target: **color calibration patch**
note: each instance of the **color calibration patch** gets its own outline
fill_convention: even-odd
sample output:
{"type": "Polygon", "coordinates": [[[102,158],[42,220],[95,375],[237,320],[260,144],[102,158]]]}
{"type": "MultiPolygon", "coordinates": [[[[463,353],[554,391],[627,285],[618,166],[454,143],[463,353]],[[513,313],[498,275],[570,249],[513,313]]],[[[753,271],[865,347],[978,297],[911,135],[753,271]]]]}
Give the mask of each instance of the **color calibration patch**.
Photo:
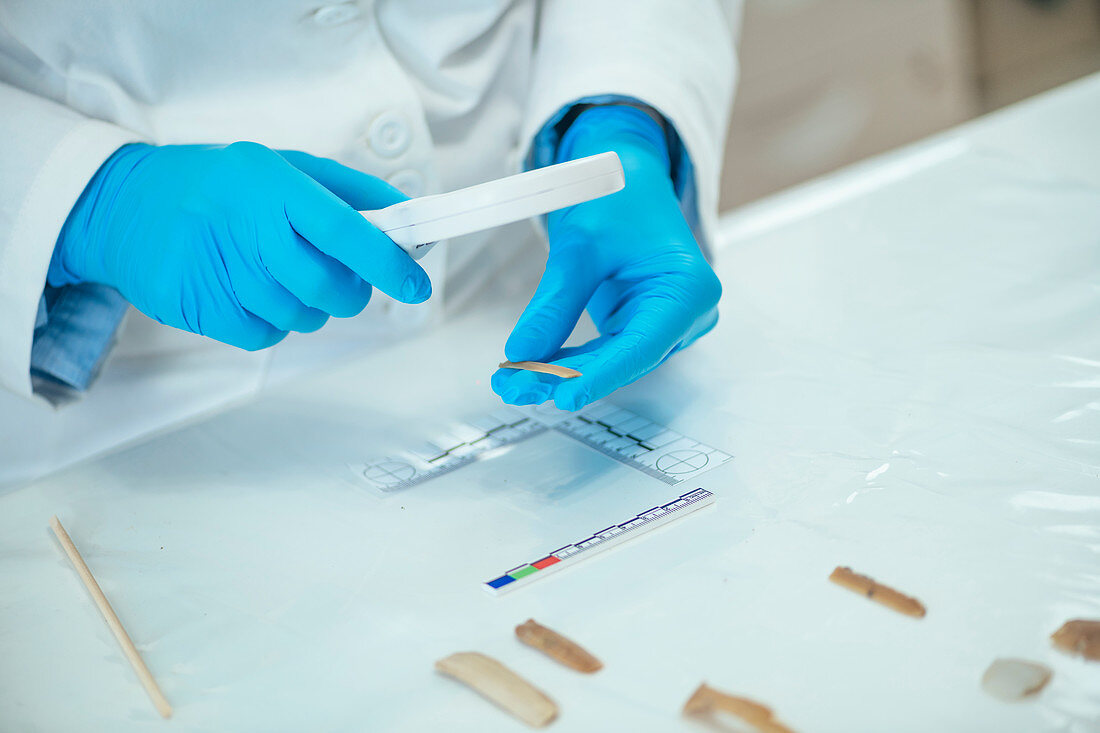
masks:
{"type": "Polygon", "coordinates": [[[715,503],[716,496],[706,489],[700,488],[684,494],[666,504],[651,508],[620,524],[613,525],[579,541],[565,545],[532,562],[520,565],[491,580],[482,584],[485,590],[495,595],[503,594],[599,553],[697,510],[715,503]]]}

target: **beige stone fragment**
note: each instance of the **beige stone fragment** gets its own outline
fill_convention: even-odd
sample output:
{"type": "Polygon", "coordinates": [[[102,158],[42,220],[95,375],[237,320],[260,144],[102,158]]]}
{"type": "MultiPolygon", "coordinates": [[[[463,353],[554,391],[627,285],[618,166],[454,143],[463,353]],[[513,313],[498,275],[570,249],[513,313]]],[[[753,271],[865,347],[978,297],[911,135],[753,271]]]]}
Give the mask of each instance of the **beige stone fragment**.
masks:
{"type": "Polygon", "coordinates": [[[516,362],[506,361],[499,364],[499,368],[522,370],[543,373],[552,375],[567,379],[574,378],[582,376],[582,373],[574,369],[554,364],[530,361],[524,361],[516,362]]]}
{"type": "Polygon", "coordinates": [[[459,652],[435,662],[435,669],[464,683],[486,698],[532,727],[543,727],[555,719],[558,713],[558,706],[546,695],[517,674],[494,659],[476,652],[459,652]]]}

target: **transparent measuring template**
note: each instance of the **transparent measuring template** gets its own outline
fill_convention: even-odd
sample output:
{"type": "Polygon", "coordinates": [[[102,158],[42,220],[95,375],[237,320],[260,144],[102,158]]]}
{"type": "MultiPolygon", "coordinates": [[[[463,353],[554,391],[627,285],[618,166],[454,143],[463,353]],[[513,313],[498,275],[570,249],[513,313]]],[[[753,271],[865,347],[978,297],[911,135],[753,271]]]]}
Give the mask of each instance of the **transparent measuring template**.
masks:
{"type": "Polygon", "coordinates": [[[609,457],[671,486],[676,486],[730,460],[732,455],[607,402],[596,402],[575,413],[563,413],[550,407],[530,408],[503,407],[489,414],[458,423],[422,443],[391,454],[351,465],[352,470],[373,489],[387,493],[406,489],[462,467],[487,456],[493,451],[551,430],[571,438],[609,457]]]}

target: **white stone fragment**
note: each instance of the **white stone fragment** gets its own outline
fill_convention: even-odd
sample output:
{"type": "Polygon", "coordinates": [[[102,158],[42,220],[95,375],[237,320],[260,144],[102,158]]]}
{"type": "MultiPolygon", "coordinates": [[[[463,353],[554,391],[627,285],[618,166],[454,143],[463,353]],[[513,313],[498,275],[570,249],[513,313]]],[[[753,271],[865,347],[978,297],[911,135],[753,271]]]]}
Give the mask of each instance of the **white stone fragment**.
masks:
{"type": "Polygon", "coordinates": [[[994,660],[982,676],[982,687],[987,693],[1004,701],[1015,701],[1037,694],[1051,679],[1052,671],[1044,665],[1026,660],[1013,658],[1002,658],[994,660]]]}

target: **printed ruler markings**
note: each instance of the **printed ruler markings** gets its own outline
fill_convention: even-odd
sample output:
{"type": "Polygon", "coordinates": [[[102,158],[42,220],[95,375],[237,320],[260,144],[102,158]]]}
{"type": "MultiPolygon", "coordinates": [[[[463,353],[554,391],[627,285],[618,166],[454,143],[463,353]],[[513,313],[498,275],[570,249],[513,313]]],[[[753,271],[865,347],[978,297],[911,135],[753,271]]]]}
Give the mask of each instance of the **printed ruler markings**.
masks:
{"type": "Polygon", "coordinates": [[[728,461],[732,456],[622,409],[602,404],[598,404],[554,425],[554,429],[583,443],[603,454],[628,465],[670,485],[676,485],[702,472],[728,461]]]}
{"type": "Polygon", "coordinates": [[[538,409],[521,411],[511,408],[504,408],[450,428],[451,434],[438,437],[415,448],[362,465],[353,467],[362,477],[381,490],[389,492],[407,488],[470,464],[492,449],[518,442],[551,429],[572,438],[610,458],[619,461],[671,486],[677,485],[729,460],[732,456],[630,412],[606,403],[595,403],[579,412],[561,417],[558,411],[548,414],[538,409]]]}
{"type": "Polygon", "coordinates": [[[393,456],[388,456],[354,468],[362,477],[385,492],[405,489],[431,479],[451,472],[476,461],[493,449],[516,443],[546,431],[546,426],[511,411],[502,411],[503,415],[479,418],[480,430],[472,424],[456,426],[455,432],[466,433],[460,436],[444,436],[393,456]]]}
{"type": "Polygon", "coordinates": [[[498,577],[482,584],[487,591],[495,595],[500,595],[564,567],[577,562],[696,510],[714,503],[717,497],[711,492],[701,487],[662,505],[648,509],[625,522],[608,527],[580,541],[560,547],[539,560],[517,566],[498,577]]]}
{"type": "Polygon", "coordinates": [[[638,444],[634,444],[636,451],[630,450],[628,445],[617,446],[608,444],[609,441],[599,439],[599,434],[576,429],[574,425],[567,421],[554,427],[556,431],[572,437],[604,455],[628,465],[652,477],[670,485],[678,484],[683,480],[670,475],[656,468],[645,465],[635,460],[640,455],[650,450],[638,444]]]}

